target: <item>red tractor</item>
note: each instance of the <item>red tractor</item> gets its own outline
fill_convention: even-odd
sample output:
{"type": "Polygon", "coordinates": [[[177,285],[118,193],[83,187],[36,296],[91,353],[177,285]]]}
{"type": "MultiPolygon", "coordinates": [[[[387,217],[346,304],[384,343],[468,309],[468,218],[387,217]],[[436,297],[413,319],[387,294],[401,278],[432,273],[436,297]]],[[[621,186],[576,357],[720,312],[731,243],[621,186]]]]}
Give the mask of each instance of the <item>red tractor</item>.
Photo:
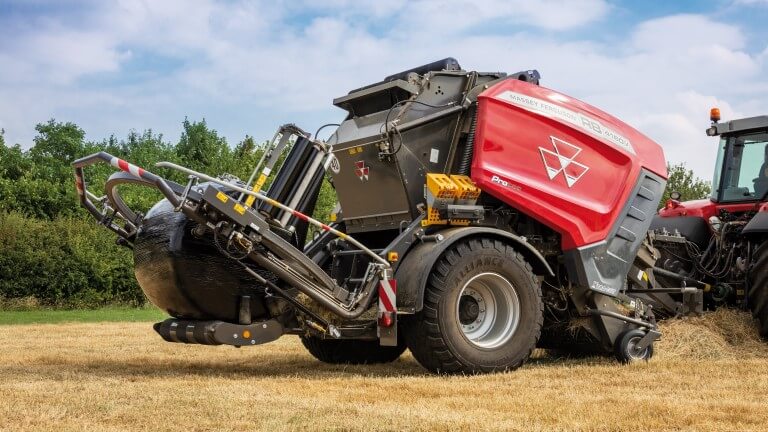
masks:
{"type": "Polygon", "coordinates": [[[660,279],[674,279],[688,281],[703,288],[703,308],[713,309],[722,305],[737,305],[749,309],[760,322],[760,335],[768,338],[768,240],[768,204],[766,196],[768,192],[768,115],[721,122],[719,110],[715,107],[711,112],[712,126],[706,130],[707,135],[720,137],[711,195],[708,199],[681,202],[680,193],[672,192],[671,197],[651,225],[653,244],[661,254],[653,273],[660,279]]]}

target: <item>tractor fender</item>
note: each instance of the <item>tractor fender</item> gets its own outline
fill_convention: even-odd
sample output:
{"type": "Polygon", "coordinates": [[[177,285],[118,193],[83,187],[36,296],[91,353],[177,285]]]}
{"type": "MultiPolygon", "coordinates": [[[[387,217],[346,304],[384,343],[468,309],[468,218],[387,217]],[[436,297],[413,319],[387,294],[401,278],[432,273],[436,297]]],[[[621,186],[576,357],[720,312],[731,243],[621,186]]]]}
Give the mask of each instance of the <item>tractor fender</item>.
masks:
{"type": "Polygon", "coordinates": [[[760,210],[746,225],[743,229],[742,232],[743,235],[757,234],[763,234],[768,233],[768,206],[764,204],[760,209],[760,210]]]}
{"type": "Polygon", "coordinates": [[[423,306],[423,297],[427,281],[432,268],[437,260],[445,251],[459,240],[471,237],[486,237],[497,238],[511,245],[526,258],[537,275],[555,276],[553,270],[540,253],[524,238],[499,229],[488,227],[462,227],[442,230],[437,233],[441,236],[441,240],[433,242],[424,242],[412,247],[402,259],[394,275],[397,282],[397,308],[399,313],[415,313],[421,310],[423,306]]]}

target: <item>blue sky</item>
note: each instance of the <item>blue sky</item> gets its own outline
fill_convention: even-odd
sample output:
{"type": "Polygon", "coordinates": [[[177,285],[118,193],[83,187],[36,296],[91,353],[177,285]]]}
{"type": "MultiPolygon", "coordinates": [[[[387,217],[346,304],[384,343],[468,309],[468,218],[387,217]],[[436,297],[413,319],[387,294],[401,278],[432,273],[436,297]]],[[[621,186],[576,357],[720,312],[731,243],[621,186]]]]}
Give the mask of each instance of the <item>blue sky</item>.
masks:
{"type": "Polygon", "coordinates": [[[704,135],[710,106],[719,105],[725,118],[768,113],[768,24],[768,0],[652,1],[610,2],[602,0],[382,1],[351,0],[305,1],[215,1],[211,0],[111,1],[0,0],[0,128],[5,129],[6,142],[30,146],[35,124],[51,118],[78,123],[93,141],[113,135],[124,138],[130,129],[151,129],[177,141],[184,116],[197,120],[204,118],[234,145],[248,133],[260,141],[271,137],[277,126],[291,121],[310,131],[321,124],[341,120],[343,112],[330,105],[333,98],[395,72],[447,56],[455,56],[465,69],[514,71],[536,67],[543,76],[542,84],[575,96],[620,117],[663,145],[670,162],[684,161],[700,176],[708,179],[714,162],[715,144],[704,135]]]}

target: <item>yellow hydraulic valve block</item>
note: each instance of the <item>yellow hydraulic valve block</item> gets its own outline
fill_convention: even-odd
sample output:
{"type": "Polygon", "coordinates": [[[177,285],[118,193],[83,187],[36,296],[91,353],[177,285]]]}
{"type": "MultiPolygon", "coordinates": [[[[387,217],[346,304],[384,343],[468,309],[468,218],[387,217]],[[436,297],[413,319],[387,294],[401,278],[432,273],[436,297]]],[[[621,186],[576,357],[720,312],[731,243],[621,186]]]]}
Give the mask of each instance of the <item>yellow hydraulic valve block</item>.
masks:
{"type": "Polygon", "coordinates": [[[474,205],[481,191],[472,181],[469,176],[461,175],[451,175],[450,178],[457,187],[456,200],[455,204],[474,205]]]}
{"type": "Polygon", "coordinates": [[[452,181],[448,175],[440,173],[428,173],[426,185],[427,205],[427,217],[422,222],[422,226],[435,225],[445,225],[449,221],[445,219],[441,219],[437,208],[439,204],[450,204],[454,202],[458,188],[458,186],[452,181]]]}
{"type": "Polygon", "coordinates": [[[469,225],[470,221],[466,219],[445,219],[441,218],[438,207],[444,207],[449,204],[466,205],[474,205],[479,197],[481,191],[472,181],[468,176],[462,175],[448,175],[440,173],[427,173],[426,193],[427,201],[427,216],[422,222],[422,226],[437,225],[469,225]]]}
{"type": "MultiPolygon", "coordinates": [[[[453,204],[464,205],[474,205],[481,192],[479,188],[475,185],[469,177],[464,175],[451,175],[450,178],[457,187],[456,195],[453,204]]],[[[460,225],[465,226],[470,224],[470,221],[466,219],[449,219],[449,224],[454,225],[460,225]]]]}

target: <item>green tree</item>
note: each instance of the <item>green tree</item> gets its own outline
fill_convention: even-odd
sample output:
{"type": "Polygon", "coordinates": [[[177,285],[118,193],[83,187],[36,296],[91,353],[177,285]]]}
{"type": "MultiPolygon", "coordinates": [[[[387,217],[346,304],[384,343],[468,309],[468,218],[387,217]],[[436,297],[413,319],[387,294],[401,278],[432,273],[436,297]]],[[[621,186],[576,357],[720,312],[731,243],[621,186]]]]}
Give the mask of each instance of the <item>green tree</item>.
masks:
{"type": "Polygon", "coordinates": [[[4,145],[0,148],[0,210],[8,211],[15,210],[30,216],[51,219],[63,214],[73,214],[79,211],[75,197],[70,163],[84,152],[84,131],[72,123],[61,123],[52,119],[47,122],[38,124],[36,128],[38,133],[34,139],[34,146],[27,152],[22,151],[19,145],[9,148],[4,145]]]}
{"type": "Polygon", "coordinates": [[[70,163],[77,157],[81,155],[83,148],[85,133],[81,128],[71,122],[63,123],[51,119],[46,123],[41,123],[36,126],[37,135],[34,139],[34,145],[31,151],[31,155],[35,160],[52,159],[57,159],[59,166],[63,163],[70,163]]]}
{"type": "Polygon", "coordinates": [[[660,203],[660,208],[663,207],[669,198],[671,192],[675,191],[681,193],[681,200],[692,200],[703,199],[709,196],[711,189],[710,183],[695,176],[692,170],[686,168],[685,163],[669,164],[668,162],[667,168],[669,176],[665,190],[660,203]]]}
{"type": "Polygon", "coordinates": [[[211,174],[220,174],[232,168],[232,151],[223,137],[218,136],[217,131],[209,128],[204,119],[199,122],[191,122],[185,118],[181,137],[176,149],[177,154],[185,164],[194,169],[211,174]]]}
{"type": "Polygon", "coordinates": [[[0,178],[12,180],[18,180],[23,176],[31,169],[32,163],[31,161],[18,144],[10,147],[6,147],[2,135],[0,135],[0,178]]]}
{"type": "Polygon", "coordinates": [[[237,145],[235,149],[235,153],[238,158],[243,158],[248,156],[252,154],[256,148],[255,139],[247,134],[244,139],[237,145]]]}

